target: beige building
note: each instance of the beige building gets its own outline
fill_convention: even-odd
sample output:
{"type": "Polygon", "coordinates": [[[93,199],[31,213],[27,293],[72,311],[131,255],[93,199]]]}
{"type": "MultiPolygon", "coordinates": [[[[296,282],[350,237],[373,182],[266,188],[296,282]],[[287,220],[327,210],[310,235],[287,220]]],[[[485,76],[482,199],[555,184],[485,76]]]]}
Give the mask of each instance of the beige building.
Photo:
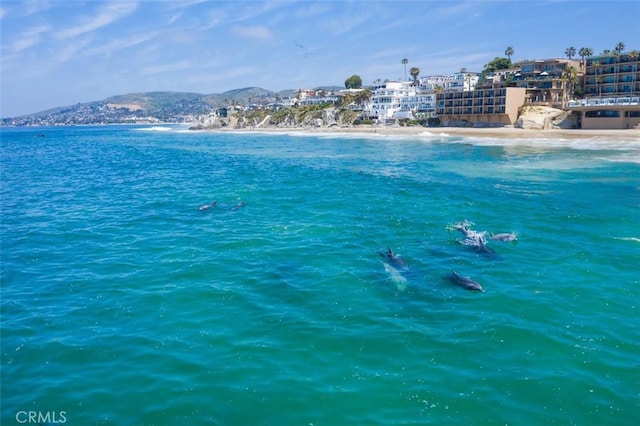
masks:
{"type": "Polygon", "coordinates": [[[640,125],[640,96],[628,96],[626,97],[592,98],[569,102],[567,108],[572,111],[580,114],[581,129],[630,129],[640,125]]]}
{"type": "Polygon", "coordinates": [[[520,70],[515,73],[511,79],[511,83],[519,87],[523,87],[527,89],[526,98],[525,103],[531,105],[540,105],[563,109],[570,98],[571,84],[564,75],[568,68],[573,67],[578,83],[583,79],[582,63],[580,60],[558,59],[539,59],[541,60],[526,61],[521,63],[520,70]]]}
{"type": "Polygon", "coordinates": [[[457,123],[458,125],[466,123],[474,124],[479,123],[485,123],[489,125],[512,125],[517,121],[519,108],[524,104],[526,89],[517,87],[501,87],[500,82],[493,85],[485,85],[472,91],[460,92],[449,92],[437,94],[436,114],[443,123],[457,123]]]}
{"type": "Polygon", "coordinates": [[[624,53],[594,56],[587,59],[584,79],[585,99],[569,102],[567,108],[572,111],[580,114],[581,128],[586,129],[629,129],[640,125],[640,55],[636,50],[624,53]]]}

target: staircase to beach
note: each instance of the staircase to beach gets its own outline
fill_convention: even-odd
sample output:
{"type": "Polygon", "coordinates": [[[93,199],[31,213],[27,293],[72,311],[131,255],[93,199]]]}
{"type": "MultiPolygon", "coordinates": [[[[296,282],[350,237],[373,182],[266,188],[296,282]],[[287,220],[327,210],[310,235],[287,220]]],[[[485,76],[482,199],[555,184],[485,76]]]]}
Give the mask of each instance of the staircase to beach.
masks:
{"type": "Polygon", "coordinates": [[[259,127],[263,126],[269,119],[270,121],[271,115],[267,115],[260,123],[256,125],[256,128],[261,128],[259,127]]]}
{"type": "Polygon", "coordinates": [[[563,120],[564,121],[567,118],[572,115],[572,111],[567,110],[552,118],[552,125],[555,126],[559,126],[563,120]]]}

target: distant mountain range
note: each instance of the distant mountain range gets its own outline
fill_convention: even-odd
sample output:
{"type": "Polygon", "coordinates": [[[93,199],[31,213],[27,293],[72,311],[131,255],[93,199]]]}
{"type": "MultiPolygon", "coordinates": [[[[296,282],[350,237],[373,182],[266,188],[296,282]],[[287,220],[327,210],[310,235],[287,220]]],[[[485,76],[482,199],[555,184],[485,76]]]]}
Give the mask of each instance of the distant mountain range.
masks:
{"type": "MultiPolygon", "coordinates": [[[[218,108],[231,103],[238,103],[242,105],[274,101],[278,97],[294,96],[297,90],[286,90],[275,92],[256,87],[249,87],[232,90],[218,94],[202,94],[186,92],[155,92],[135,93],[113,96],[103,100],[55,108],[40,112],[11,118],[2,118],[1,126],[38,126],[108,124],[171,122],[189,122],[194,116],[211,112],[218,108]]],[[[338,90],[342,87],[321,87],[326,90],[338,90]]]]}

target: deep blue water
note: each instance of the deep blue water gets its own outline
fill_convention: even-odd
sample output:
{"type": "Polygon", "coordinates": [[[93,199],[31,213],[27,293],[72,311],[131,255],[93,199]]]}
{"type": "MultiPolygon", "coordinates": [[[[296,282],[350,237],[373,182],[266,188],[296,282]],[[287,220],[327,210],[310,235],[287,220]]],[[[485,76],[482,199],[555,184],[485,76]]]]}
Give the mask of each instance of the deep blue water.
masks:
{"type": "Polygon", "coordinates": [[[577,140],[501,140],[447,136],[412,136],[215,133],[192,133],[177,127],[106,127],[1,129],[1,424],[23,424],[30,411],[45,417],[45,422],[75,425],[425,425],[465,424],[488,425],[637,425],[640,421],[640,136],[621,140],[606,136],[577,140]],[[461,233],[447,227],[466,218],[477,231],[517,233],[517,242],[490,241],[491,255],[460,244],[461,233]],[[447,280],[451,269],[472,277],[484,287],[485,293],[467,291],[447,280]],[[389,265],[379,253],[390,247],[402,256],[409,270],[389,265]],[[219,205],[202,212],[198,208],[215,200],[219,205]]]}

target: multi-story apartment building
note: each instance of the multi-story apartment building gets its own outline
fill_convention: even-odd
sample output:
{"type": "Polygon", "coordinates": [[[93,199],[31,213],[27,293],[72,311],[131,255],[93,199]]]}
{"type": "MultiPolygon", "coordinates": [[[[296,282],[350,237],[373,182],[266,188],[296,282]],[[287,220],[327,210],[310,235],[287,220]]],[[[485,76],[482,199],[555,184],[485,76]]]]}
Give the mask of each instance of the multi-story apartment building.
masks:
{"type": "Polygon", "coordinates": [[[581,81],[583,75],[582,64],[581,60],[557,59],[542,59],[540,60],[526,61],[521,64],[520,68],[509,78],[509,82],[517,87],[522,87],[527,88],[525,102],[527,104],[534,104],[548,106],[556,108],[564,108],[566,104],[570,99],[571,94],[569,90],[571,83],[565,75],[568,68],[573,67],[575,71],[575,75],[578,81],[581,81]]]}
{"type": "Polygon", "coordinates": [[[417,108],[416,101],[418,94],[415,85],[411,82],[386,81],[386,82],[375,84],[371,89],[372,93],[369,103],[365,108],[364,115],[381,121],[394,119],[409,118],[413,117],[412,111],[417,108]]]}
{"type": "Polygon", "coordinates": [[[617,55],[612,54],[589,57],[586,61],[586,66],[584,82],[585,95],[588,97],[603,96],[607,97],[618,96],[631,96],[640,94],[640,56],[635,53],[628,52],[617,55]]]}
{"type": "Polygon", "coordinates": [[[445,92],[437,94],[437,102],[436,113],[442,122],[457,123],[485,123],[489,125],[513,125],[517,119],[519,108],[524,104],[526,89],[517,87],[505,87],[499,82],[486,84],[472,91],[460,92],[445,92]]]}
{"type": "Polygon", "coordinates": [[[471,72],[462,71],[448,76],[432,76],[424,77],[419,79],[419,91],[424,92],[449,91],[457,92],[462,91],[468,91],[474,89],[479,80],[479,74],[471,72]]]}
{"type": "Polygon", "coordinates": [[[585,129],[623,129],[632,128],[640,125],[640,56],[636,50],[616,55],[612,54],[589,57],[586,61],[584,80],[585,99],[569,102],[567,108],[580,115],[581,127],[585,129]]]}
{"type": "Polygon", "coordinates": [[[412,82],[387,81],[375,84],[371,87],[372,95],[370,101],[365,108],[365,116],[383,121],[398,119],[430,118],[436,116],[436,91],[441,90],[456,92],[473,89],[478,80],[478,74],[463,72],[447,76],[434,76],[419,78],[417,86],[412,82]]]}

